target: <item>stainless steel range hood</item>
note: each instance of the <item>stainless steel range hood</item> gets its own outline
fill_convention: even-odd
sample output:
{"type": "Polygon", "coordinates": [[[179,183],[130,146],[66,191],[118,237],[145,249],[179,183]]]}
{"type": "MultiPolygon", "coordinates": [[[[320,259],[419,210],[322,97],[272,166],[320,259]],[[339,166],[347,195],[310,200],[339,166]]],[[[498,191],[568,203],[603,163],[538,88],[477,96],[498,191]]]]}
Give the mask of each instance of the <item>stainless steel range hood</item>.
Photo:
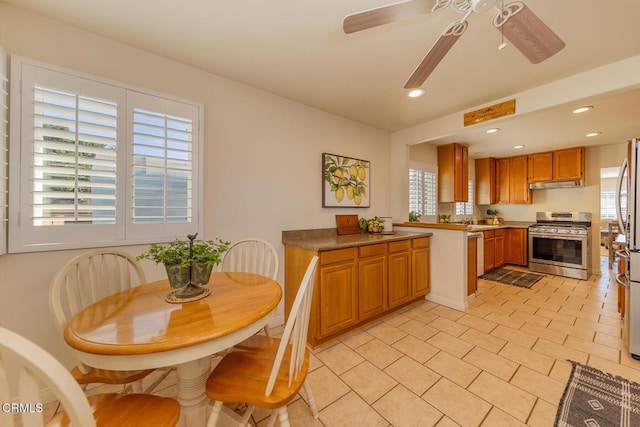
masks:
{"type": "Polygon", "coordinates": [[[532,190],[544,189],[565,188],[571,188],[584,187],[584,180],[574,180],[572,181],[545,182],[537,183],[530,183],[528,187],[532,190]]]}

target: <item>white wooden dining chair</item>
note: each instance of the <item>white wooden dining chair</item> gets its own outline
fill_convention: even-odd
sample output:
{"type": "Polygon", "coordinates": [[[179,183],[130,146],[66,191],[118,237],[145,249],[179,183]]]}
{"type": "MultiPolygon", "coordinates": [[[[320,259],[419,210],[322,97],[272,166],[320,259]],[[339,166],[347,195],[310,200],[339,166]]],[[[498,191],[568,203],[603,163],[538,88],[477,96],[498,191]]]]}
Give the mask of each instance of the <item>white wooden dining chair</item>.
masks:
{"type": "Polygon", "coordinates": [[[0,427],[15,427],[17,416],[21,417],[17,425],[29,427],[52,426],[107,427],[126,426],[171,427],[177,424],[180,414],[180,404],[174,399],[142,394],[103,394],[86,397],[80,386],[61,363],[43,349],[15,332],[0,327],[0,401],[3,405],[0,414],[0,427]],[[46,388],[52,392],[61,404],[63,411],[56,414],[52,419],[45,423],[43,409],[43,397],[40,392],[46,388]],[[12,410],[11,402],[22,405],[22,410],[12,410]]]}
{"type": "MultiPolygon", "coordinates": [[[[231,245],[225,253],[221,265],[221,271],[232,272],[244,272],[258,274],[277,280],[279,271],[279,259],[275,248],[269,243],[261,239],[253,238],[249,238],[238,241],[231,245]]],[[[264,329],[265,335],[270,336],[268,324],[264,329]]]]}
{"type": "MultiPolygon", "coordinates": [[[[137,286],[146,282],[144,272],[134,257],[122,251],[107,249],[87,252],[72,259],[57,273],[52,282],[49,294],[49,307],[58,331],[62,335],[68,322],[73,316],[86,307],[110,295],[137,286]]],[[[142,392],[141,380],[154,370],[122,371],[116,371],[92,368],[83,364],[78,361],[76,367],[70,372],[82,386],[93,383],[116,384],[131,384],[133,391],[142,392]]]]}
{"type": "Polygon", "coordinates": [[[310,261],[295,298],[281,339],[256,334],[232,348],[219,362],[213,370],[206,383],[206,393],[214,403],[207,427],[214,427],[217,423],[224,402],[241,402],[249,405],[243,417],[241,425],[247,425],[255,407],[274,410],[268,425],[272,427],[278,418],[282,427],[289,427],[287,405],[303,387],[314,418],[318,419],[318,412],[310,386],[306,380],[308,371],[309,355],[306,342],[313,288],[318,257],[314,256],[310,261]]]}

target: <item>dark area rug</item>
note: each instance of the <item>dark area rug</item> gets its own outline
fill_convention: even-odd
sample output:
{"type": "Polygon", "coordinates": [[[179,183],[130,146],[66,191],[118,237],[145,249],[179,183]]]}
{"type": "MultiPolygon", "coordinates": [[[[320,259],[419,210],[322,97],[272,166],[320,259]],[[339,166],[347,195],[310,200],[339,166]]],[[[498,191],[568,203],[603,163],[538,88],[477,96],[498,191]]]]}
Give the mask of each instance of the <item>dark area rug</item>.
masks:
{"type": "Polygon", "coordinates": [[[555,426],[562,427],[592,426],[597,427],[640,426],[640,385],[620,377],[605,373],[594,368],[569,360],[573,367],[571,374],[557,411],[555,426]]]}
{"type": "Polygon", "coordinates": [[[502,268],[497,268],[479,277],[482,279],[522,287],[529,288],[544,276],[539,274],[523,272],[521,271],[502,268]]]}

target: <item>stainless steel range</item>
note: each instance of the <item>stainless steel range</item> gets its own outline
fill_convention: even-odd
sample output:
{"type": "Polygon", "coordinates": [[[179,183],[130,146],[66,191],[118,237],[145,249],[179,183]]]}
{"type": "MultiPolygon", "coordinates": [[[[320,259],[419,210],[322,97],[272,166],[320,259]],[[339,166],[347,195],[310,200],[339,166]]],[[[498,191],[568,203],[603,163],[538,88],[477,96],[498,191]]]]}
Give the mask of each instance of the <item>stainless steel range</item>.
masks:
{"type": "Polygon", "coordinates": [[[536,212],[536,224],[529,227],[529,268],[534,271],[587,280],[591,265],[591,213],[585,212],[536,212]]]}

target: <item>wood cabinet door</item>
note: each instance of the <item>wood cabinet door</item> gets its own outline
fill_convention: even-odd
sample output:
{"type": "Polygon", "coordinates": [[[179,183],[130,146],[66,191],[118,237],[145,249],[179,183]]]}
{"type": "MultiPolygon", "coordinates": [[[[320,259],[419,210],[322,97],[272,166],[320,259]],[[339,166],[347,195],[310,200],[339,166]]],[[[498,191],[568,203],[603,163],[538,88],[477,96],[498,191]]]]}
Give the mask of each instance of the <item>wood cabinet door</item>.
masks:
{"type": "Polygon", "coordinates": [[[553,168],[553,179],[556,181],[584,179],[584,147],[574,148],[554,151],[553,168]]]}
{"type": "Polygon", "coordinates": [[[460,202],[464,202],[468,201],[468,148],[459,144],[454,143],[440,146],[437,147],[438,169],[438,201],[441,203],[460,202]]]}
{"type": "Polygon", "coordinates": [[[423,247],[425,248],[414,249],[412,250],[411,261],[411,272],[412,292],[412,296],[415,297],[424,295],[430,291],[430,247],[423,247]]]}
{"type": "Polygon", "coordinates": [[[320,333],[321,337],[337,332],[357,322],[358,315],[357,300],[358,293],[357,286],[357,274],[355,260],[344,263],[321,266],[320,271],[320,333]]]}
{"type": "Polygon", "coordinates": [[[454,184],[455,188],[454,193],[454,200],[457,202],[468,202],[468,147],[457,144],[454,144],[454,184]]]}
{"type": "Polygon", "coordinates": [[[527,204],[531,203],[531,191],[528,184],[528,177],[527,170],[528,156],[519,156],[510,158],[509,167],[509,202],[513,204],[527,204]]]}
{"type": "Polygon", "coordinates": [[[476,237],[468,239],[467,266],[467,295],[470,295],[476,292],[477,288],[477,240],[479,240],[476,237]]]}
{"type": "Polygon", "coordinates": [[[509,158],[502,159],[496,159],[496,204],[508,204],[510,201],[510,186],[509,182],[510,178],[510,165],[509,158]]]}
{"type": "Polygon", "coordinates": [[[492,158],[475,159],[475,189],[476,199],[475,203],[482,205],[495,204],[497,201],[496,192],[497,188],[496,181],[496,161],[492,158]]]}
{"type": "Polygon", "coordinates": [[[529,154],[528,158],[528,183],[541,182],[545,182],[552,181],[553,177],[553,152],[546,152],[542,153],[529,154]]]}
{"type": "Polygon", "coordinates": [[[388,259],[389,264],[388,295],[388,304],[390,308],[408,302],[412,297],[412,287],[410,277],[410,264],[411,262],[410,251],[404,251],[402,252],[390,253],[388,259]]]}
{"type": "Polygon", "coordinates": [[[483,241],[484,257],[484,273],[488,272],[492,270],[496,267],[495,252],[495,237],[488,237],[486,232],[483,241]]]}
{"type": "Polygon", "coordinates": [[[494,245],[495,255],[495,267],[499,267],[506,264],[505,247],[505,234],[506,234],[504,229],[495,230],[495,241],[494,245]]]}
{"type": "Polygon", "coordinates": [[[511,228],[507,230],[506,251],[507,263],[524,266],[528,266],[527,251],[527,230],[522,228],[511,228]]]}
{"type": "Polygon", "coordinates": [[[388,306],[387,301],[387,254],[378,256],[360,259],[358,263],[358,307],[359,321],[381,313],[386,310],[388,306]]]}

